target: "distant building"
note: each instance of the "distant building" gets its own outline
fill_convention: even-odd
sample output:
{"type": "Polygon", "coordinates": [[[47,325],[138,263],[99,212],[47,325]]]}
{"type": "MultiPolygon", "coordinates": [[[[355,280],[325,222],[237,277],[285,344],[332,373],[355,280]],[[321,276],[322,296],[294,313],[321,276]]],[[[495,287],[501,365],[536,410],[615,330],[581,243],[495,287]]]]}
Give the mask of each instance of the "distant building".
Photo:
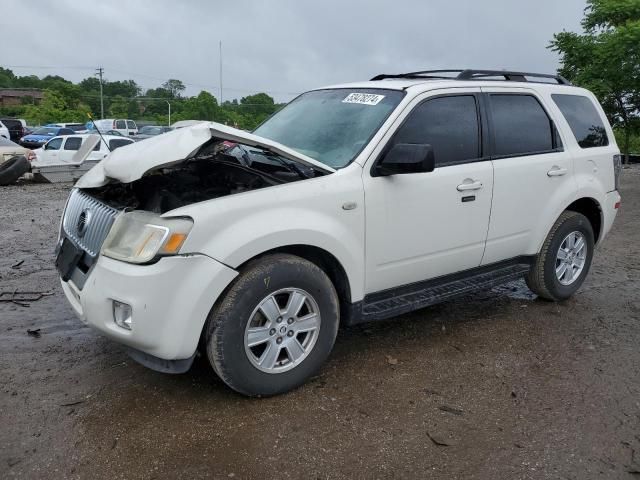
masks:
{"type": "Polygon", "coordinates": [[[26,97],[32,99],[33,103],[38,104],[44,98],[44,92],[38,89],[18,88],[0,88],[0,106],[13,106],[20,105],[23,103],[22,99],[26,97]]]}

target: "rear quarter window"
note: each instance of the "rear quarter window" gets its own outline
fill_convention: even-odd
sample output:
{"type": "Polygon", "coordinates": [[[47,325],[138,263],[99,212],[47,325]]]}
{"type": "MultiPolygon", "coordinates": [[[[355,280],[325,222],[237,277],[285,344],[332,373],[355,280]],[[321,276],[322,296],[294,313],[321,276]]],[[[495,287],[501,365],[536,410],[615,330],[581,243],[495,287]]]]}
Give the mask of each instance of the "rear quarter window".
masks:
{"type": "Polygon", "coordinates": [[[609,142],[604,124],[600,116],[591,99],[587,97],[579,95],[557,94],[552,94],[552,98],[567,121],[571,129],[578,144],[582,148],[590,148],[608,146],[609,142]]]}

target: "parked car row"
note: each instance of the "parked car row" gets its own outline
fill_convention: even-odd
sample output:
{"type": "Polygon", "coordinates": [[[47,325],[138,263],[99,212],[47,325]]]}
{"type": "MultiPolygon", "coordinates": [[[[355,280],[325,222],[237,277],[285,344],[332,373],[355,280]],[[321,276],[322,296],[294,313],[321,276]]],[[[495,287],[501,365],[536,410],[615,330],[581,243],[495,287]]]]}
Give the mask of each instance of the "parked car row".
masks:
{"type": "Polygon", "coordinates": [[[0,118],[0,137],[10,140],[29,149],[39,149],[54,137],[95,132],[97,130],[103,135],[134,137],[136,141],[148,138],[173,130],[174,127],[150,125],[139,128],[135,121],[128,119],[103,119],[85,123],[74,123],[60,122],[47,124],[30,130],[23,119],[5,118],[0,118]]]}

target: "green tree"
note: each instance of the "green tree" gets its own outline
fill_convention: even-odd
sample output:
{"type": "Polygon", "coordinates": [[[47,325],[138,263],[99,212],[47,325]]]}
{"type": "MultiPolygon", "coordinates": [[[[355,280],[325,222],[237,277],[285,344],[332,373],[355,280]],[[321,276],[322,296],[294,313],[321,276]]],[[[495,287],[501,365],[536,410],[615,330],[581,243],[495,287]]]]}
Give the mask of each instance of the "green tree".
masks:
{"type": "Polygon", "coordinates": [[[112,101],[110,106],[109,111],[112,116],[116,118],[128,118],[129,108],[129,103],[126,99],[121,96],[116,96],[112,101]]]}
{"type": "MultiPolygon", "coordinates": [[[[124,81],[112,81],[114,82],[105,81],[103,85],[103,89],[104,95],[111,97],[119,96],[127,98],[131,98],[135,97],[139,95],[141,90],[135,81],[131,80],[124,81]]],[[[98,82],[98,92],[99,90],[99,80],[98,82]]]]}
{"type": "Polygon", "coordinates": [[[210,93],[205,91],[201,91],[198,96],[186,99],[180,107],[180,112],[173,117],[177,120],[186,120],[190,119],[195,120],[205,120],[212,121],[216,120],[221,116],[216,98],[210,93]]]}
{"type": "Polygon", "coordinates": [[[24,117],[30,123],[40,125],[57,122],[86,122],[89,108],[86,104],[79,103],[74,107],[70,107],[65,100],[63,95],[53,90],[47,89],[44,93],[44,97],[41,103],[37,105],[29,105],[24,107],[24,117]]]}
{"type": "Polygon", "coordinates": [[[12,70],[0,67],[0,88],[7,88],[14,87],[16,78],[12,70]]]}
{"type": "Polygon", "coordinates": [[[587,5],[582,23],[583,33],[563,32],[554,35],[550,48],[561,55],[561,66],[559,73],[578,85],[588,88],[598,97],[613,127],[622,131],[622,152],[629,154],[631,138],[639,130],[640,124],[640,2],[636,0],[587,0],[587,5]]]}
{"type": "Polygon", "coordinates": [[[162,87],[170,93],[171,98],[179,98],[186,88],[182,81],[174,79],[170,79],[162,84],[162,87]]]}

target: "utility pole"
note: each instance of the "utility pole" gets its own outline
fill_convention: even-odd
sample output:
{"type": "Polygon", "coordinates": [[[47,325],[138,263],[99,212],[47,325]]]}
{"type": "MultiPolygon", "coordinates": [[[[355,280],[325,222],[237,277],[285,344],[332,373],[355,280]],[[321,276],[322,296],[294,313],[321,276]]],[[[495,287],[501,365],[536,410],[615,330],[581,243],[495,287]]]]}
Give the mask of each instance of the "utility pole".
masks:
{"type": "Polygon", "coordinates": [[[167,100],[164,101],[168,104],[168,126],[171,126],[171,105],[169,101],[167,100]]]}
{"type": "Polygon", "coordinates": [[[220,39],[219,46],[219,103],[221,106],[223,101],[222,98],[222,91],[223,87],[222,78],[222,42],[220,39]]]}
{"type": "Polygon", "coordinates": [[[96,69],[96,71],[100,80],[100,93],[101,115],[100,119],[104,119],[104,111],[103,90],[103,76],[104,68],[100,67],[96,69]]]}

